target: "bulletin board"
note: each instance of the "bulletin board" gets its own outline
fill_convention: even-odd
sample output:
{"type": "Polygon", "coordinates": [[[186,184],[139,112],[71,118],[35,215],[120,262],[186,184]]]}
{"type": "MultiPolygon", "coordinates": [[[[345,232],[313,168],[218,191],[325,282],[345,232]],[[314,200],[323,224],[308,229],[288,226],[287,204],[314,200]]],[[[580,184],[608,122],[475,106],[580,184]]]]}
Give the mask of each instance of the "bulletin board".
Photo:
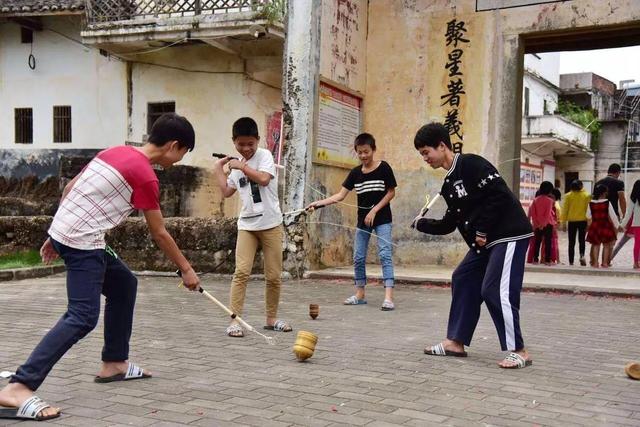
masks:
{"type": "Polygon", "coordinates": [[[535,197],[535,194],[538,190],[543,180],[543,167],[541,166],[521,162],[520,167],[520,200],[524,208],[527,209],[535,197]]]}
{"type": "Polygon", "coordinates": [[[362,98],[340,89],[325,82],[320,82],[319,91],[317,130],[313,155],[313,162],[348,168],[351,168],[360,164],[353,148],[353,143],[356,136],[361,133],[362,119],[362,98]]]}

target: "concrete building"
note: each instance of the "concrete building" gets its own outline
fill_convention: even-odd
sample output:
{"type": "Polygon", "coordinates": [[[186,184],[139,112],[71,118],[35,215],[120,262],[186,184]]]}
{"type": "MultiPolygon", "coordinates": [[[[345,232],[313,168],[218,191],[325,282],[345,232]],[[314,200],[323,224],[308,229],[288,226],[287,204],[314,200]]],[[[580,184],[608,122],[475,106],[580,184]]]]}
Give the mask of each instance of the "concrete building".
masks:
{"type": "Polygon", "coordinates": [[[559,87],[562,77],[559,73],[560,53],[525,54],[524,61],[522,147],[520,171],[520,199],[525,209],[530,205],[542,181],[550,181],[563,192],[568,191],[570,182],[576,179],[581,179],[589,191],[593,182],[593,153],[591,149],[591,135],[580,125],[556,113],[561,91],[559,87]]]}
{"type": "Polygon", "coordinates": [[[616,101],[615,116],[627,123],[627,129],[624,146],[622,148],[622,165],[625,172],[624,179],[629,192],[635,180],[640,179],[640,84],[633,81],[627,81],[625,82],[620,82],[620,89],[616,90],[615,97],[616,101]]]}
{"type": "Polygon", "coordinates": [[[121,2],[54,0],[12,0],[0,7],[0,96],[1,100],[0,139],[1,176],[20,179],[31,173],[42,179],[57,174],[60,157],[79,154],[87,156],[107,147],[126,143],[137,144],[143,143],[155,119],[164,112],[174,112],[188,117],[196,130],[196,147],[181,164],[200,168],[196,185],[189,185],[188,207],[180,212],[195,216],[234,216],[237,211],[237,198],[224,201],[217,190],[210,170],[213,152],[232,153],[231,124],[240,117],[249,116],[257,120],[264,144],[279,160],[281,145],[282,102],[281,91],[284,36],[278,10],[267,9],[267,1],[257,6],[246,6],[247,2],[216,4],[161,4],[153,1],[121,2]],[[17,175],[16,166],[25,173],[17,175]]]}
{"type": "Polygon", "coordinates": [[[99,51],[83,45],[80,35],[84,13],[84,1],[11,1],[2,2],[0,9],[0,113],[0,175],[18,177],[34,173],[41,178],[57,173],[60,155],[90,154],[126,139],[126,65],[123,61],[101,55],[99,51]]]}
{"type": "Polygon", "coordinates": [[[606,175],[608,167],[611,163],[618,163],[622,165],[624,172],[623,177],[628,184],[633,183],[635,177],[640,171],[638,141],[640,141],[640,112],[638,106],[640,102],[640,85],[629,82],[621,82],[621,89],[617,89],[614,83],[601,76],[591,72],[560,75],[560,82],[561,90],[560,99],[571,102],[583,108],[595,111],[602,126],[597,143],[593,148],[596,153],[594,168],[595,179],[599,180],[606,175]]]}

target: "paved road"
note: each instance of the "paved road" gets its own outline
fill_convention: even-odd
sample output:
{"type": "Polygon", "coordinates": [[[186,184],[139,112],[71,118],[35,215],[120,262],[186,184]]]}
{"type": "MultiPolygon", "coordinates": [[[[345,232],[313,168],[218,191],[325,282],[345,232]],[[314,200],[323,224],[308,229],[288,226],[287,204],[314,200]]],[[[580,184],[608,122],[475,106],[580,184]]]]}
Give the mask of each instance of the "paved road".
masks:
{"type": "MultiPolygon", "coordinates": [[[[38,394],[63,408],[64,414],[55,424],[94,427],[111,425],[160,426],[186,425],[205,426],[243,425],[264,426],[308,425],[424,426],[429,425],[550,425],[559,426],[640,425],[640,383],[625,378],[622,367],[630,359],[640,359],[640,300],[524,293],[522,314],[525,337],[535,360],[533,367],[518,371],[501,370],[494,365],[501,355],[488,312],[484,311],[468,359],[435,358],[422,355],[423,346],[435,343],[444,335],[450,297],[449,290],[406,285],[397,290],[397,311],[380,312],[383,289],[378,286],[369,288],[367,306],[347,307],[339,304],[352,291],[347,281],[286,282],[280,314],[293,323],[294,328],[312,331],[320,336],[316,354],[306,363],[296,362],[290,350],[296,334],[283,334],[280,345],[271,348],[258,338],[233,339],[222,334],[227,320],[213,304],[200,295],[177,289],[173,278],[141,277],[131,359],[154,371],[154,379],[103,385],[93,383],[101,348],[101,330],[97,330],[71,350],[54,369],[38,394]],[[308,303],[320,303],[320,317],[313,322],[308,316],[308,303]]],[[[0,285],[0,370],[14,370],[66,307],[63,275],[0,285]]],[[[262,283],[250,283],[246,319],[254,325],[262,325],[262,283]]],[[[226,301],[228,282],[204,277],[207,288],[226,301]]],[[[12,424],[0,419],[0,426],[12,424]]]]}

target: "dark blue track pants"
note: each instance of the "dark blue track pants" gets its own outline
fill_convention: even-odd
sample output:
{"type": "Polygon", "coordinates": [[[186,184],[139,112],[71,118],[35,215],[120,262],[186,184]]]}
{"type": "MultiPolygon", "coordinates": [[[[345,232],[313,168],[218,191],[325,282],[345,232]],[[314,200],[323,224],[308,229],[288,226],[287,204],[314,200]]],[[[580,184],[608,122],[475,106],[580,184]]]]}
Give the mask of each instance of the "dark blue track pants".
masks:
{"type": "Polygon", "coordinates": [[[469,346],[480,315],[481,303],[485,303],[496,327],[502,350],[514,351],[525,348],[520,327],[519,317],[520,295],[522,287],[526,255],[529,239],[525,238],[514,242],[500,243],[479,253],[471,249],[452,275],[452,300],[449,317],[447,337],[469,346]]]}

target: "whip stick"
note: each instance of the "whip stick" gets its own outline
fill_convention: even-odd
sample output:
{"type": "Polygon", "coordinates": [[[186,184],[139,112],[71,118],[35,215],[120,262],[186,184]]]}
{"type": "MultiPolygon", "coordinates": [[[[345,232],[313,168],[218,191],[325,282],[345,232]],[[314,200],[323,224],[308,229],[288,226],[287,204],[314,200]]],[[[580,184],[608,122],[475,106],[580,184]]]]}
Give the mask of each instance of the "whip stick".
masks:
{"type": "Polygon", "coordinates": [[[436,193],[435,197],[431,200],[429,201],[427,198],[427,202],[421,211],[421,216],[423,216],[427,211],[431,209],[431,208],[435,203],[441,196],[440,193],[436,193]]]}
{"type": "MultiPolygon", "coordinates": [[[[253,327],[247,323],[240,317],[238,316],[216,298],[208,292],[199,286],[198,291],[214,303],[228,314],[229,314],[231,318],[235,320],[243,327],[248,330],[257,334],[266,340],[269,345],[275,345],[275,337],[271,337],[263,334],[258,331],[253,327]]],[[[177,287],[185,286],[182,280],[177,287]]],[[[179,270],[175,273],[181,278],[181,272],[179,270]]]]}

